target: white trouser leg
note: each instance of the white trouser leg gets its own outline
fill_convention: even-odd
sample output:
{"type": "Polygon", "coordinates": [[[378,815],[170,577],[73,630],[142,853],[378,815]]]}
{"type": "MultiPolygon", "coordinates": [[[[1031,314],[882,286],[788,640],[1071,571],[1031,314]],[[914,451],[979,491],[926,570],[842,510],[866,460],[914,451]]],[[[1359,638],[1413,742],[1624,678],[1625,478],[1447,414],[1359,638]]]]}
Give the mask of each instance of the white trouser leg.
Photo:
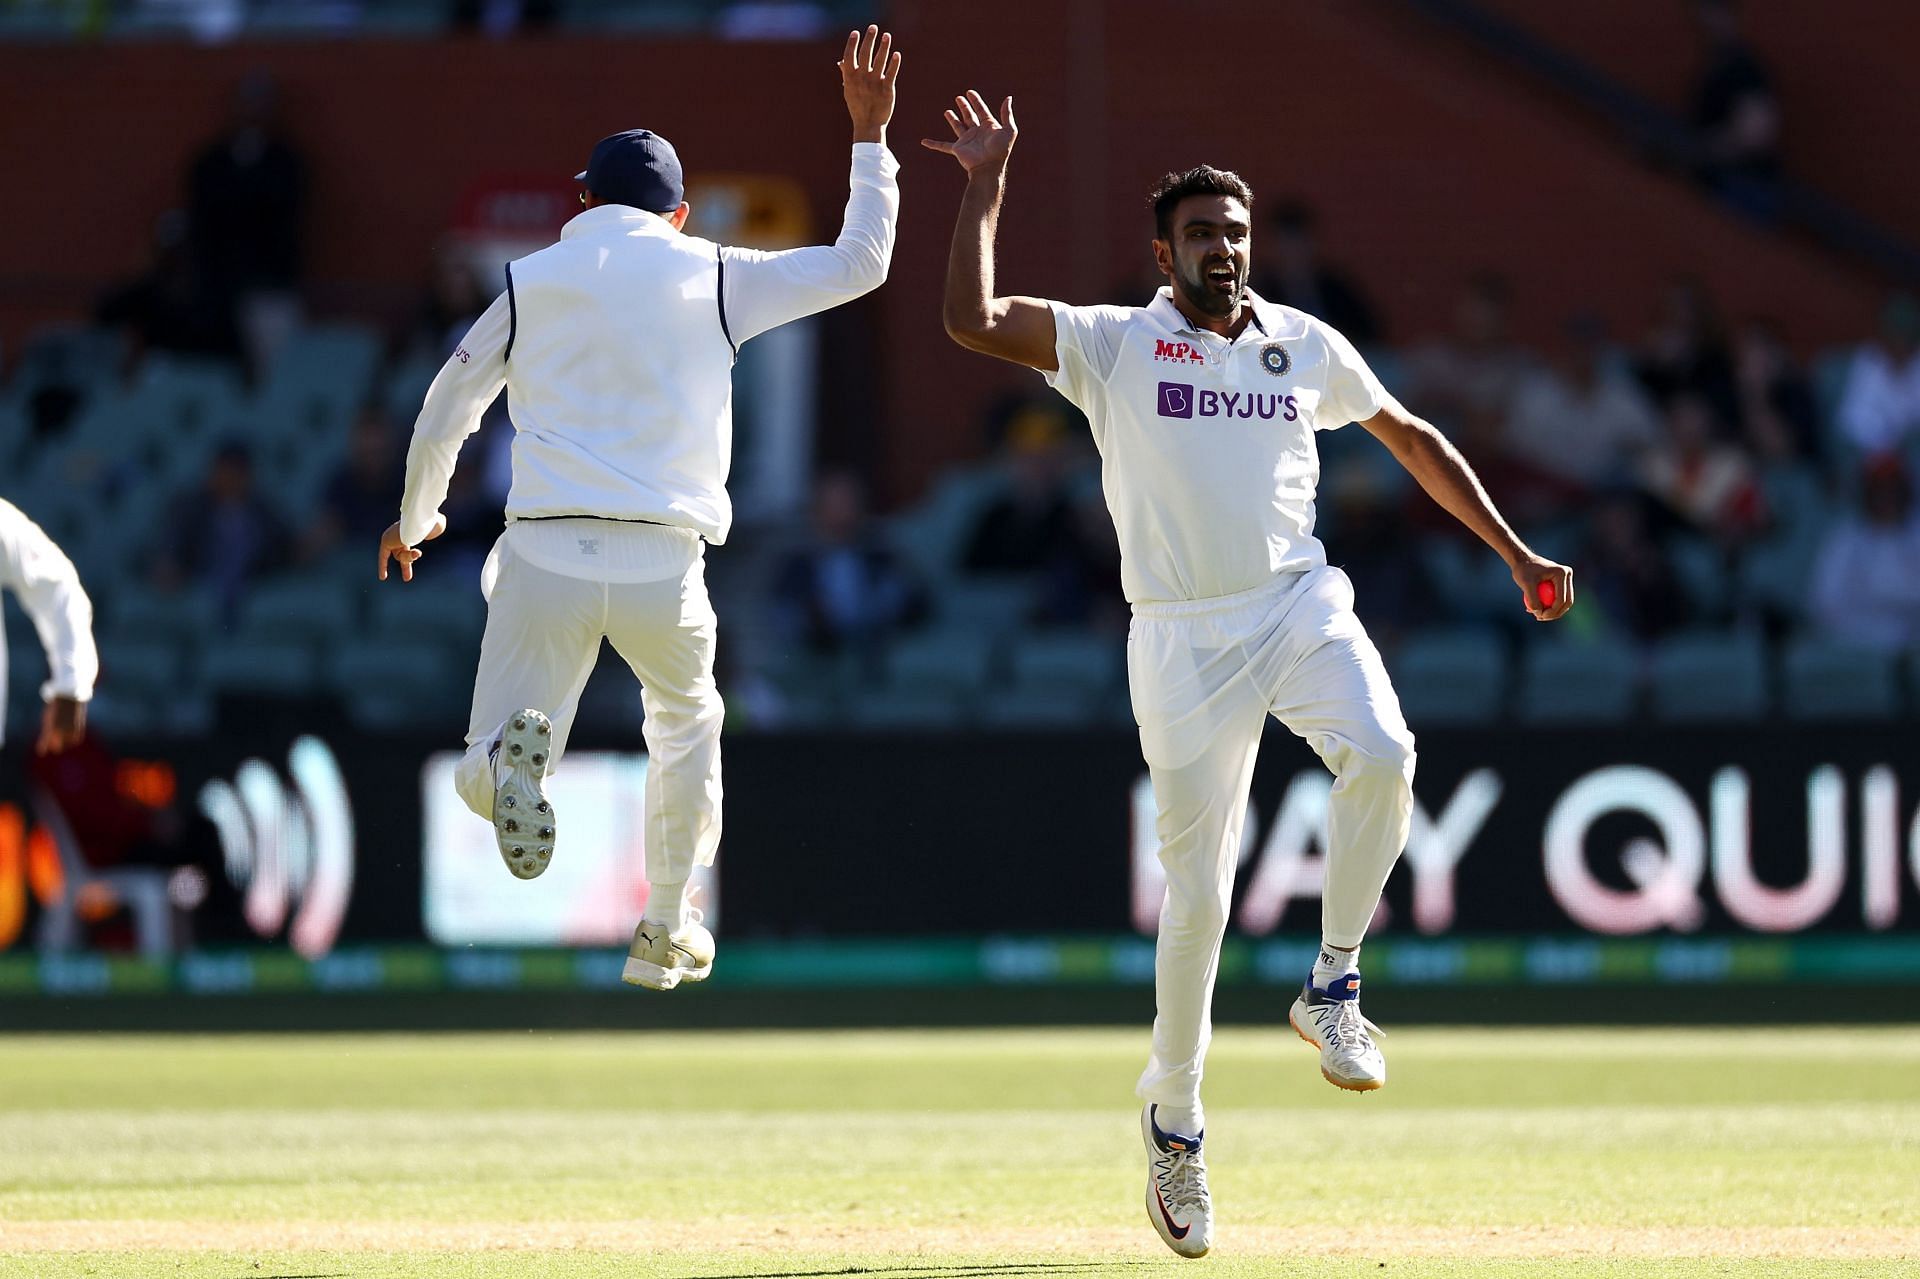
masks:
{"type": "Polygon", "coordinates": [[[1272,711],[1289,729],[1307,741],[1337,778],[1330,798],[1327,865],[1323,897],[1323,940],[1338,947],[1358,947],[1377,908],[1386,879],[1405,846],[1411,823],[1415,746],[1380,656],[1354,613],[1351,582],[1336,568],[1317,569],[1287,619],[1286,644],[1292,655],[1272,711]]]}
{"type": "Polygon", "coordinates": [[[646,874],[651,883],[677,883],[687,879],[694,867],[712,864],[720,840],[722,792],[720,738],[724,709],[714,678],[716,619],[704,582],[704,559],[699,559],[683,579],[612,586],[609,601],[608,637],[642,684],[649,763],[645,802],[646,874]]]}
{"type": "Polygon", "coordinates": [[[1156,826],[1166,884],[1155,947],[1156,1014],[1151,1058],[1135,1090],[1146,1101],[1183,1108],[1196,1107],[1211,1028],[1210,1007],[1246,814],[1249,786],[1267,704],[1237,633],[1245,617],[1142,615],[1136,616],[1129,642],[1129,679],[1157,808],[1156,826]]]}
{"type": "Polygon", "coordinates": [[[507,716],[529,707],[548,715],[553,731],[549,772],[561,759],[581,694],[595,662],[606,623],[608,586],[600,582],[554,573],[516,557],[504,542],[496,548],[497,572],[488,600],[488,616],[477,669],[466,751],[456,771],[455,786],[471,810],[491,822],[495,787],[487,753],[494,737],[507,716]]]}

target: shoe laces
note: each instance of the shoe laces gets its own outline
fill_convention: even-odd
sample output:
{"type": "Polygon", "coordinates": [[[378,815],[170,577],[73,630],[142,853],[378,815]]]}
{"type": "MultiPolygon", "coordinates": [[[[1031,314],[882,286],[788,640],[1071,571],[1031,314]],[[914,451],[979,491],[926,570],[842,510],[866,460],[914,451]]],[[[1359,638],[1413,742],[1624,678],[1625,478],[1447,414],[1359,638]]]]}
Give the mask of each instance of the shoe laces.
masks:
{"type": "Polygon", "coordinates": [[[1201,1152],[1162,1149],[1158,1178],[1161,1196],[1169,1209],[1192,1208],[1205,1208],[1208,1196],[1205,1163],[1201,1152]]]}
{"type": "Polygon", "coordinates": [[[1337,1002],[1333,1010],[1331,1023],[1324,1034],[1335,1048],[1358,1054],[1374,1050],[1371,1034],[1385,1035],[1384,1031],[1361,1012],[1356,998],[1337,1002]]]}

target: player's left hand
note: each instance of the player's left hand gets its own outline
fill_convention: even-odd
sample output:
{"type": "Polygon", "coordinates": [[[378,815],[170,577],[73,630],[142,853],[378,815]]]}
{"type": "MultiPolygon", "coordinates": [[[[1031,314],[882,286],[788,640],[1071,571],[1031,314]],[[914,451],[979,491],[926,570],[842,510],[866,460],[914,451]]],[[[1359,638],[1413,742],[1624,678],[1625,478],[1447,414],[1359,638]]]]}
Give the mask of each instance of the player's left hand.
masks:
{"type": "MultiPolygon", "coordinates": [[[[417,548],[408,546],[401,537],[400,524],[396,521],[383,532],[380,543],[378,570],[378,580],[387,581],[390,560],[399,565],[402,580],[409,583],[412,578],[412,565],[423,553],[417,548]]],[[[432,541],[445,531],[446,525],[444,517],[437,517],[432,527],[422,541],[432,541]]]]}
{"type": "Polygon", "coordinates": [[[1575,603],[1571,567],[1529,554],[1513,568],[1513,577],[1522,592],[1524,605],[1529,614],[1539,621],[1553,621],[1564,615],[1575,603]]]}
{"type": "Polygon", "coordinates": [[[60,753],[79,743],[85,732],[86,704],[72,697],[56,696],[46,702],[35,748],[36,757],[60,753]]]}

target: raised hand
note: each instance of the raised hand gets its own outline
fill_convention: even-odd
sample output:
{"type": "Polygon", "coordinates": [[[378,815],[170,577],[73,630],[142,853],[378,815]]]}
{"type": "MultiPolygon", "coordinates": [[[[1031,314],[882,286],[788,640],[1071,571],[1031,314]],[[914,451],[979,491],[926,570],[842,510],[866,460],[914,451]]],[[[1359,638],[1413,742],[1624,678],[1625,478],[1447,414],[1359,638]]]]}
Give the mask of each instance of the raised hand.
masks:
{"type": "Polygon", "coordinates": [[[892,36],[871,24],[864,33],[850,31],[839,67],[846,104],[854,126],[854,142],[884,142],[886,127],[894,111],[897,78],[902,59],[901,54],[892,50],[892,36]]]}
{"type": "Polygon", "coordinates": [[[979,170],[991,171],[1005,167],[1018,132],[1010,94],[1003,101],[1000,119],[996,119],[979,93],[970,89],[967,94],[955,98],[956,108],[943,113],[954,136],[951,142],[929,139],[922,139],[922,146],[954,156],[970,175],[979,170]]]}

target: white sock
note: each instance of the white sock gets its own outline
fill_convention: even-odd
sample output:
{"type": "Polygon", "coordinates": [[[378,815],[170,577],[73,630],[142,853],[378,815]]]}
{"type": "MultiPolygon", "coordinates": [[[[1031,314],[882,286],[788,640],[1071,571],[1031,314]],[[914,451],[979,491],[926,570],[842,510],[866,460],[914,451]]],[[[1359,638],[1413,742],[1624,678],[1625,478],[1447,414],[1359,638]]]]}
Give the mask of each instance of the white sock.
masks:
{"type": "Polygon", "coordinates": [[[666,925],[670,932],[679,932],[689,924],[690,918],[687,894],[688,880],[672,883],[651,882],[642,918],[647,922],[666,925]]]}
{"type": "Polygon", "coordinates": [[[1200,1137],[1204,1131],[1204,1109],[1197,1100],[1191,1108],[1157,1104],[1154,1111],[1154,1121],[1162,1132],[1190,1137],[1200,1137]]]}
{"type": "Polygon", "coordinates": [[[1311,981],[1315,989],[1326,990],[1336,980],[1351,972],[1358,971],[1358,946],[1349,951],[1329,947],[1323,942],[1312,970],[1311,981]]]}

